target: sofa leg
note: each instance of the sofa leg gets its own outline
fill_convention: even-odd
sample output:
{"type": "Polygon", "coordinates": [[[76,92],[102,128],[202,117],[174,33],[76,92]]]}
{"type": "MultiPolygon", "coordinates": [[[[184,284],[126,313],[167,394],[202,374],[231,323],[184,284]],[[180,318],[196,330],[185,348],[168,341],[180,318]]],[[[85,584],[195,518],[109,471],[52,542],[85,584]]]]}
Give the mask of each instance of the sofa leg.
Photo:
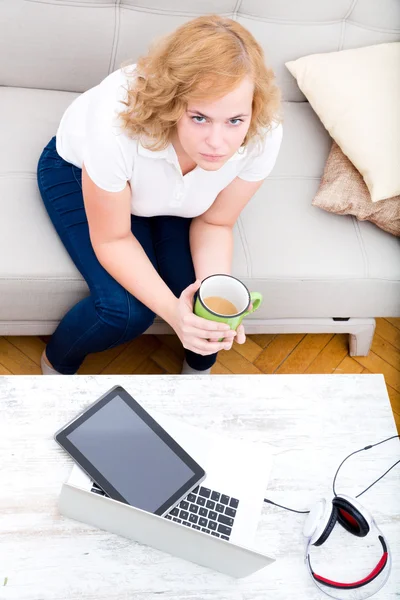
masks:
{"type": "Polygon", "coordinates": [[[367,356],[371,348],[375,330],[375,320],[372,321],[374,322],[367,325],[361,325],[357,331],[357,329],[349,334],[349,356],[367,356]]]}

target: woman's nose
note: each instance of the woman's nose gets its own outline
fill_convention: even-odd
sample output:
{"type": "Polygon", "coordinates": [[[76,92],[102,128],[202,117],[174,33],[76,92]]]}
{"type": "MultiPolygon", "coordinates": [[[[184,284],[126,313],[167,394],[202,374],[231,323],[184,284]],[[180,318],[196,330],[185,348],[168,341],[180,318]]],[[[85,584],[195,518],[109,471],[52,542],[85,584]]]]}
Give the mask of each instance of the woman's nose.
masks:
{"type": "Polygon", "coordinates": [[[221,148],[223,144],[223,139],[221,127],[215,126],[213,127],[212,127],[206,140],[208,144],[212,149],[216,151],[220,148],[221,148]]]}

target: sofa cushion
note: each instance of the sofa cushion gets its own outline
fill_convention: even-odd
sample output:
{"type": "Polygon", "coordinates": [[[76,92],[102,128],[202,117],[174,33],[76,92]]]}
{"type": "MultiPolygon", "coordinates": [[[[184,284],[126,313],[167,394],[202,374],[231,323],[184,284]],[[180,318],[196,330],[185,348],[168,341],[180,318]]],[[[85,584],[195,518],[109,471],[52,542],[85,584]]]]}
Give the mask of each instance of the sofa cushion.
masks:
{"type": "Polygon", "coordinates": [[[59,320],[76,301],[88,294],[88,287],[68,255],[49,218],[40,196],[36,178],[37,163],[42,150],[54,134],[62,114],[77,94],[41,90],[0,87],[0,126],[2,133],[0,140],[0,258],[0,320],[26,320],[45,321],[49,319],[59,320]]]}
{"type": "MultiPolygon", "coordinates": [[[[265,300],[253,318],[257,320],[290,317],[343,317],[400,316],[400,266],[399,257],[400,241],[367,222],[358,223],[353,217],[333,215],[310,205],[319,185],[330,146],[330,140],[317,117],[307,103],[286,103],[284,109],[284,133],[281,151],[273,172],[243,212],[234,230],[235,240],[233,274],[240,278],[252,289],[263,293],[265,300]]],[[[62,113],[76,95],[70,93],[29,89],[0,88],[0,257],[0,335],[7,334],[7,323],[15,333],[16,322],[24,323],[24,331],[33,334],[50,333],[69,308],[89,293],[87,285],[74,265],[53,227],[42,202],[36,182],[36,165],[42,149],[55,132],[62,113]]]]}
{"type": "Polygon", "coordinates": [[[67,1],[11,0],[0,2],[0,23],[7,23],[0,34],[0,56],[8,59],[0,61],[0,85],[81,92],[92,87],[127,60],[137,62],[138,57],[146,52],[151,41],[198,15],[212,12],[235,19],[249,30],[263,46],[268,63],[275,70],[285,101],[304,101],[305,97],[283,64],[301,56],[399,40],[400,4],[399,0],[324,0],[240,0],[138,0],[71,0],[67,1]]]}
{"type": "Polygon", "coordinates": [[[400,236],[400,196],[373,203],[368,190],[360,174],[351,162],[343,153],[337,144],[333,140],[331,151],[329,155],[319,189],[312,202],[313,205],[332,213],[344,215],[353,215],[359,220],[368,220],[384,230],[396,236],[400,236]]]}
{"type": "Polygon", "coordinates": [[[400,109],[400,42],[388,44],[380,44],[368,47],[306,56],[286,64],[317,114],[332,137],[362,175],[369,190],[373,203],[400,194],[400,109]]]}

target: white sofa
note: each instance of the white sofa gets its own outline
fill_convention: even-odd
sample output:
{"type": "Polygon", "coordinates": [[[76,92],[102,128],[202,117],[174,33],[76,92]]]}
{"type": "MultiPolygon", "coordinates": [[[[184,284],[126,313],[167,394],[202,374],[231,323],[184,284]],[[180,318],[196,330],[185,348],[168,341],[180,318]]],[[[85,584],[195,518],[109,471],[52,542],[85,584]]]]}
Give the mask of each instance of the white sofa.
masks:
{"type": "MultiPolygon", "coordinates": [[[[36,181],[36,165],[42,149],[54,134],[63,111],[78,94],[93,86],[128,59],[134,61],[145,52],[151,39],[198,15],[213,12],[232,17],[249,29],[262,44],[269,64],[274,68],[284,96],[284,140],[274,171],[243,212],[235,228],[235,242],[233,274],[264,295],[264,304],[247,323],[248,333],[341,332],[350,333],[350,355],[368,354],[375,326],[374,317],[400,317],[400,240],[367,222],[359,222],[354,217],[329,214],[311,205],[332,141],[283,63],[306,55],[400,40],[400,2],[396,0],[237,0],[79,0],[1,0],[0,11],[0,335],[35,335],[52,333],[67,310],[90,292],[60,241],[42,203],[36,181]]],[[[149,331],[167,332],[167,326],[158,319],[149,331]]]]}

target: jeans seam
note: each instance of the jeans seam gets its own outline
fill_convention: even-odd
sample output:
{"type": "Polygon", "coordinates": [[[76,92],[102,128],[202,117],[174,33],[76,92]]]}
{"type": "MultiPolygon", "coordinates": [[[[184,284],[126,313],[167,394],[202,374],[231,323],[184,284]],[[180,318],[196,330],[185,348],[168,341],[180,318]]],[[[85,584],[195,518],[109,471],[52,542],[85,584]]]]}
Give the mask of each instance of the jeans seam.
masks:
{"type": "Polygon", "coordinates": [[[72,171],[74,178],[76,182],[79,186],[82,192],[82,186],[78,179],[77,178],[75,172],[75,168],[76,168],[73,164],[72,167],[72,171]]]}
{"type": "MultiPolygon", "coordinates": [[[[102,320],[96,312],[98,320],[87,330],[84,331],[80,337],[76,340],[74,342],[69,349],[64,355],[63,359],[66,360],[71,352],[80,341],[86,336],[96,327],[100,324],[105,324],[111,326],[107,322],[102,320]]],[[[112,343],[106,348],[103,350],[105,351],[111,348],[120,344],[126,333],[130,319],[130,304],[128,301],[128,317],[126,326],[124,331],[122,335],[118,339],[118,340],[112,343]]],[[[126,289],[124,294],[127,294],[126,289]]]]}
{"type": "Polygon", "coordinates": [[[107,350],[121,343],[126,334],[130,321],[131,313],[131,306],[129,301],[129,297],[126,289],[124,287],[125,294],[127,298],[128,308],[128,316],[125,329],[123,333],[117,341],[109,345],[106,349],[107,350]]]}
{"type": "Polygon", "coordinates": [[[97,320],[88,330],[84,330],[86,331],[72,344],[67,353],[64,354],[64,359],[65,361],[68,357],[70,353],[75,347],[82,339],[82,338],[90,333],[94,328],[98,326],[101,321],[97,320]]]}

